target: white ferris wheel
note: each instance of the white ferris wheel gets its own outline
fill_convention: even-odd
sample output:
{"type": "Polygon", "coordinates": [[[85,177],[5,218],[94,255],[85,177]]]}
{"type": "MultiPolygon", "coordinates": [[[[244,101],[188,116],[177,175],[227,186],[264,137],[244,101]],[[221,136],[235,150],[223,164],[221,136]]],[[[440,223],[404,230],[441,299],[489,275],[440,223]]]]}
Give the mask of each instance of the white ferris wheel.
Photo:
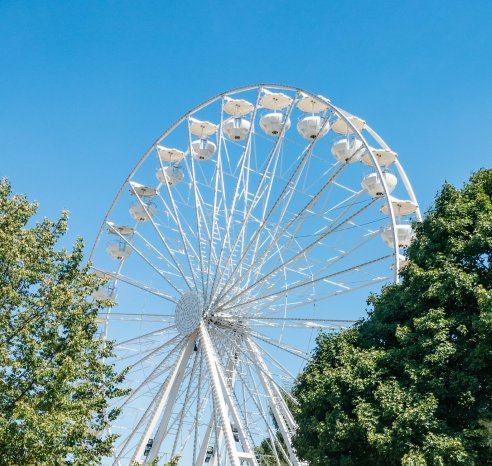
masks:
{"type": "Polygon", "coordinates": [[[335,106],[329,99],[291,86],[275,85],[254,85],[225,92],[197,106],[167,129],[140,159],[120,189],[102,224],[91,258],[95,270],[109,279],[108,285],[97,292],[95,299],[114,299],[118,305],[99,316],[104,337],[115,341],[116,369],[128,368],[125,384],[133,390],[127,397],[114,401],[122,413],[112,424],[111,433],[119,435],[110,464],[164,463],[179,455],[181,465],[299,465],[291,439],[297,427],[290,408],[295,401],[289,393],[296,375],[306,362],[318,331],[337,331],[362,315],[367,293],[397,279],[404,260],[400,250],[409,244],[412,234],[410,219],[421,220],[416,198],[397,156],[364,120],[335,106]]]}

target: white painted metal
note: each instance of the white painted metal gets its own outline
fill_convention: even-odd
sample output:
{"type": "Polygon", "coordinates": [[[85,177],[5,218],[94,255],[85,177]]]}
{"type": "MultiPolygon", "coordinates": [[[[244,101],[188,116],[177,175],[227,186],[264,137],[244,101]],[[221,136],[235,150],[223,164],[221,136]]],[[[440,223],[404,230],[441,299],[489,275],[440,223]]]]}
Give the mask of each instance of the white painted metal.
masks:
{"type": "Polygon", "coordinates": [[[345,138],[335,142],[332,146],[331,151],[333,155],[339,162],[343,162],[352,163],[360,161],[364,152],[364,148],[363,144],[359,139],[355,138],[351,140],[345,138]]]}
{"type": "MultiPolygon", "coordinates": [[[[397,224],[396,227],[398,246],[399,248],[408,247],[410,244],[413,237],[413,231],[411,225],[407,224],[397,224]]],[[[388,225],[381,230],[381,234],[382,238],[387,245],[393,248],[394,246],[393,229],[391,225],[388,225]]]]}
{"type": "Polygon", "coordinates": [[[168,148],[158,145],[157,144],[156,149],[157,153],[160,159],[167,162],[178,163],[182,161],[185,157],[185,153],[178,149],[172,148],[168,148]]]}
{"type": "Polygon", "coordinates": [[[245,140],[250,130],[251,125],[250,121],[244,118],[240,117],[231,117],[224,121],[222,127],[225,134],[231,139],[237,141],[245,140]]]}
{"type": "MultiPolygon", "coordinates": [[[[378,173],[374,172],[367,175],[363,178],[361,185],[364,190],[366,190],[369,195],[373,197],[379,197],[384,195],[384,188],[382,180],[380,180],[378,173]]],[[[389,172],[384,172],[383,177],[389,192],[393,192],[397,184],[397,180],[396,176],[389,172]]],[[[389,211],[386,205],[385,206],[388,213],[389,211]]]]}
{"type": "Polygon", "coordinates": [[[353,134],[357,131],[359,132],[363,130],[365,126],[365,121],[355,116],[349,116],[345,117],[344,115],[340,115],[338,119],[332,123],[332,130],[337,133],[342,135],[353,134]]]}
{"type": "Polygon", "coordinates": [[[129,257],[132,251],[131,247],[128,247],[126,243],[119,241],[115,241],[117,242],[112,242],[107,245],[106,250],[110,256],[114,259],[120,260],[125,259],[129,257]]]}
{"type": "Polygon", "coordinates": [[[297,107],[302,111],[308,113],[318,113],[324,111],[328,109],[328,105],[325,98],[317,98],[311,95],[305,94],[307,93],[302,92],[301,97],[298,102],[297,107]]]}
{"type": "Polygon", "coordinates": [[[140,204],[134,204],[130,207],[129,212],[133,219],[139,222],[144,222],[150,220],[156,213],[156,209],[155,205],[151,204],[147,204],[145,207],[140,204]]]}
{"type": "Polygon", "coordinates": [[[122,308],[100,314],[103,338],[116,338],[117,368],[129,365],[128,383],[135,391],[118,402],[123,408],[121,418],[110,429],[120,435],[115,452],[115,464],[128,464],[134,459],[150,463],[155,457],[167,462],[174,454],[183,455],[179,465],[199,464],[210,456],[209,466],[256,465],[255,446],[269,438],[275,460],[300,465],[290,440],[297,426],[284,397],[294,402],[285,384],[294,382],[299,363],[309,358],[309,343],[317,329],[331,331],[346,327],[350,322],[332,319],[330,301],[389,280],[389,273],[396,279],[405,259],[400,250],[407,245],[412,232],[397,217],[413,214],[420,219],[417,201],[395,152],[362,120],[336,107],[327,98],[288,86],[255,85],[222,93],[183,116],[155,141],[123,184],[106,216],[95,245],[109,233],[128,254],[118,254],[115,267],[94,248],[91,258],[105,277],[112,280],[106,292],[113,296],[117,286],[122,308]],[[365,164],[375,171],[360,184],[365,164]],[[158,186],[143,185],[153,179],[152,173],[158,173],[158,186]],[[149,438],[154,440],[148,456],[142,457],[149,438]],[[382,242],[372,239],[380,235],[393,251],[389,254],[382,242]],[[299,134],[290,128],[291,117],[296,118],[299,134]],[[128,217],[128,187],[134,203],[128,217]],[[393,175],[381,168],[393,163],[393,175]],[[284,439],[281,445],[277,439],[278,432],[284,439]],[[212,444],[215,452],[206,455],[212,444]]]}
{"type": "MultiPolygon", "coordinates": [[[[393,207],[395,213],[398,217],[405,216],[412,214],[416,212],[418,207],[415,203],[410,200],[404,200],[398,199],[394,197],[391,197],[391,203],[393,207]]],[[[389,214],[389,210],[387,205],[385,205],[381,208],[381,212],[387,215],[389,214]]]]}
{"type": "Polygon", "coordinates": [[[330,129],[329,124],[326,124],[323,120],[323,118],[317,115],[307,116],[298,121],[297,128],[299,132],[305,139],[310,140],[323,137],[328,131],[330,129]]]}
{"type": "MultiPolygon", "coordinates": [[[[170,388],[167,394],[166,403],[170,406],[175,404],[179,388],[183,380],[186,366],[194,346],[196,337],[198,332],[194,332],[196,333],[190,336],[182,356],[175,366],[172,382],[169,384],[170,388]]],[[[161,445],[167,430],[172,411],[171,409],[163,410],[162,418],[154,438],[153,444],[145,463],[146,464],[151,463],[157,456],[161,445]]],[[[152,431],[152,429],[148,427],[147,433],[152,431]]],[[[137,461],[140,456],[136,456],[137,461]]],[[[164,408],[164,403],[161,407],[164,408]]],[[[142,436],[144,440],[146,439],[142,436]]]]}
{"type": "Polygon", "coordinates": [[[176,167],[172,166],[165,166],[167,167],[157,169],[156,174],[157,179],[162,183],[171,186],[175,185],[182,181],[184,174],[182,170],[176,167]]]}
{"type": "Polygon", "coordinates": [[[232,466],[240,466],[240,462],[238,457],[234,439],[230,426],[230,422],[226,402],[226,397],[221,385],[218,372],[217,361],[209,335],[205,325],[201,323],[200,330],[200,335],[204,353],[211,381],[214,399],[214,403],[218,410],[217,414],[218,418],[216,422],[220,422],[225,439],[228,457],[232,466]]]}
{"type": "MultiPolygon", "coordinates": [[[[284,410],[280,406],[281,401],[278,399],[278,395],[273,389],[269,381],[264,374],[269,371],[258,349],[249,339],[246,339],[246,343],[249,350],[250,351],[261,382],[268,398],[270,408],[278,425],[284,441],[289,453],[289,458],[293,466],[299,466],[300,464],[295,455],[291,442],[292,436],[294,432],[290,430],[284,417],[284,410]]],[[[291,423],[293,418],[288,418],[291,423]]]]}
{"type": "Polygon", "coordinates": [[[210,159],[217,149],[215,143],[207,139],[199,139],[192,142],[192,155],[198,160],[206,160],[210,159]]]}
{"type": "MultiPolygon", "coordinates": [[[[371,147],[371,151],[377,161],[378,165],[383,166],[388,166],[392,164],[396,161],[397,154],[389,149],[384,148],[380,148],[376,149],[371,147]]],[[[372,166],[372,159],[367,152],[362,158],[362,162],[368,166],[372,166]]]]}
{"type": "MultiPolygon", "coordinates": [[[[284,125],[284,114],[277,112],[264,114],[260,119],[260,126],[268,135],[275,136],[279,135],[284,125]]],[[[286,131],[290,128],[291,124],[290,119],[285,120],[286,131]]]]}
{"type": "Polygon", "coordinates": [[[156,401],[149,421],[140,438],[130,463],[132,466],[136,461],[140,461],[145,447],[151,434],[154,429],[163,410],[165,405],[175,393],[178,380],[182,379],[182,375],[194,346],[194,337],[192,334],[189,338],[187,343],[182,352],[166,385],[166,387],[156,401]]]}

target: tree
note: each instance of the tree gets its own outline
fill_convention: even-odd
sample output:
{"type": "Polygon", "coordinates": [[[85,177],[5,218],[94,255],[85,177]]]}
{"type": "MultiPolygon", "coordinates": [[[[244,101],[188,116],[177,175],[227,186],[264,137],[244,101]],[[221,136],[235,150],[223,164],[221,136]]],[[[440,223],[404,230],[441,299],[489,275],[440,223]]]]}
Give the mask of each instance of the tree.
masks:
{"type": "Polygon", "coordinates": [[[274,442],[275,446],[275,450],[272,446],[272,440],[269,438],[264,439],[260,444],[255,450],[256,455],[260,458],[259,462],[261,466],[288,466],[288,463],[285,457],[287,450],[281,434],[277,428],[276,433],[276,438],[274,442]]]}
{"type": "Polygon", "coordinates": [[[320,335],[311,361],[298,379],[294,392],[300,403],[296,416],[299,427],[294,443],[300,456],[313,465],[492,465],[491,421],[492,414],[492,170],[485,169],[475,173],[461,191],[446,183],[422,223],[415,225],[416,237],[407,252],[409,263],[401,273],[401,283],[385,287],[379,295],[370,296],[368,302],[372,307],[367,318],[348,331],[337,335],[320,335]]]}
{"type": "Polygon", "coordinates": [[[46,219],[34,224],[32,218],[37,210],[37,204],[29,203],[24,196],[12,195],[9,181],[3,180],[0,184],[0,464],[17,465],[40,464],[99,464],[101,456],[110,454],[114,437],[103,433],[109,421],[117,415],[116,411],[108,409],[108,400],[122,394],[118,388],[121,377],[104,360],[112,355],[111,342],[105,344],[97,338],[96,318],[98,311],[110,303],[102,301],[96,302],[88,298],[101,284],[101,280],[89,272],[88,265],[83,265],[83,240],[77,240],[71,252],[64,249],[56,250],[57,243],[67,231],[67,212],[56,223],[46,219]]]}

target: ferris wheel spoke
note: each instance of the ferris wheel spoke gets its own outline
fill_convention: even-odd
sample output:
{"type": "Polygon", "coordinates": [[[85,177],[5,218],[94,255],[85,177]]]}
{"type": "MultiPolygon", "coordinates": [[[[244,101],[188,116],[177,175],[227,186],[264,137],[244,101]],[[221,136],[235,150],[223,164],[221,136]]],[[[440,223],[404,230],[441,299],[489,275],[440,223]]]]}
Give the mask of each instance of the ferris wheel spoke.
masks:
{"type": "Polygon", "coordinates": [[[346,320],[324,319],[312,318],[314,319],[295,317],[251,317],[247,319],[248,321],[248,325],[252,328],[260,327],[275,328],[294,328],[315,329],[317,328],[327,330],[339,330],[346,329],[358,321],[354,320],[346,320]]]}
{"type": "MultiPolygon", "coordinates": [[[[297,260],[314,248],[330,235],[339,231],[345,225],[352,222],[357,216],[361,214],[377,201],[377,198],[369,201],[361,208],[356,212],[345,219],[341,221],[351,208],[348,206],[334,219],[320,231],[316,232],[317,238],[305,248],[303,248],[293,256],[287,260],[283,260],[280,253],[287,252],[287,248],[291,247],[292,243],[295,239],[295,235],[291,236],[286,245],[281,245],[277,254],[278,258],[274,263],[270,272],[262,275],[261,273],[264,266],[271,258],[265,256],[257,259],[252,263],[248,269],[254,271],[256,276],[256,282],[245,289],[251,289],[257,284],[262,283],[271,275],[282,269],[286,265],[297,260]]],[[[244,277],[245,273],[243,276],[237,279],[233,286],[237,286],[244,277]]],[[[228,290],[223,292],[224,296],[232,287],[228,290]]]]}
{"type": "MultiPolygon", "coordinates": [[[[232,203],[229,210],[229,215],[227,215],[228,206],[224,199],[224,212],[226,219],[225,240],[224,240],[220,249],[218,261],[218,271],[222,266],[222,260],[226,243],[230,247],[231,231],[233,231],[232,226],[236,213],[236,204],[239,198],[239,192],[242,181],[244,187],[245,166],[251,149],[251,141],[253,132],[254,124],[251,124],[248,133],[245,146],[238,163],[239,171],[236,181],[232,199],[232,203]]],[[[259,89],[257,94],[256,103],[253,110],[252,118],[252,122],[254,122],[261,94],[261,89],[259,89]]],[[[223,193],[225,192],[224,185],[224,175],[222,171],[221,176],[223,193]]],[[[215,286],[217,274],[216,273],[212,286],[212,294],[215,286]]],[[[223,268],[225,271],[228,267],[228,260],[223,268]]],[[[233,250],[235,249],[237,240],[234,243],[233,250]]],[[[222,164],[220,164],[219,169],[222,170],[222,164]]]]}
{"type": "Polygon", "coordinates": [[[121,346],[123,346],[136,341],[152,336],[160,335],[170,330],[174,330],[176,327],[175,325],[172,325],[165,327],[140,335],[131,338],[120,342],[116,342],[116,345],[121,346]]]}
{"type": "MultiPolygon", "coordinates": [[[[147,205],[143,202],[140,196],[135,189],[134,185],[130,181],[130,186],[140,205],[144,210],[153,227],[164,246],[176,268],[178,269],[183,279],[191,290],[190,284],[188,280],[180,266],[175,259],[175,257],[168,245],[167,242],[158,227],[154,220],[152,215],[149,213],[147,205]]],[[[158,191],[156,196],[161,199],[162,199],[158,191]]],[[[161,167],[162,170],[162,161],[160,161],[161,167]]],[[[166,184],[167,187],[169,191],[169,186],[166,184]]]]}
{"type": "Polygon", "coordinates": [[[267,394],[267,400],[271,411],[276,421],[285,444],[287,448],[291,463],[295,466],[299,466],[299,463],[294,453],[291,442],[291,438],[294,432],[295,425],[288,409],[284,404],[282,398],[278,399],[276,394],[268,379],[262,375],[267,371],[267,368],[256,345],[252,344],[247,337],[246,343],[258,374],[265,393],[267,394]],[[258,370],[261,366],[264,370],[258,370]]]}
{"type": "Polygon", "coordinates": [[[156,345],[143,348],[139,348],[139,350],[134,349],[125,345],[117,344],[114,346],[120,351],[125,351],[131,353],[126,355],[121,355],[119,359],[118,358],[118,363],[136,358],[140,358],[136,361],[128,365],[127,369],[131,370],[132,368],[141,364],[150,358],[161,352],[166,346],[169,346],[169,343],[164,343],[160,342],[156,345]]]}
{"type": "MultiPolygon", "coordinates": [[[[274,230],[271,236],[280,238],[287,234],[290,228],[298,222],[302,225],[307,218],[306,214],[311,215],[310,211],[321,198],[322,194],[330,187],[331,187],[333,182],[342,172],[346,168],[347,164],[340,164],[339,166],[333,165],[334,171],[323,186],[320,189],[298,213],[288,222],[286,226],[281,228],[285,214],[287,211],[295,189],[295,184],[292,188],[290,195],[281,212],[280,217],[274,230]]],[[[251,269],[254,263],[262,260],[274,245],[270,244],[248,269],[251,269]]],[[[290,234],[291,238],[295,237],[295,234],[290,234]]]]}
{"type": "MultiPolygon", "coordinates": [[[[135,235],[145,243],[145,245],[155,253],[157,258],[162,260],[167,264],[165,265],[170,267],[172,271],[167,272],[172,278],[176,278],[180,277],[180,271],[176,267],[166,256],[162,254],[160,250],[156,248],[153,244],[137,231],[135,231],[135,235]]],[[[174,253],[174,251],[170,247],[170,251],[174,253]]],[[[191,277],[186,277],[189,279],[191,277]]],[[[182,290],[179,291],[182,292],[182,290]]]]}
{"type": "MultiPolygon", "coordinates": [[[[175,319],[175,315],[173,314],[146,313],[141,313],[133,312],[135,313],[125,312],[105,312],[107,313],[97,315],[103,323],[106,319],[110,319],[113,321],[126,322],[134,324],[136,322],[164,322],[175,319]]],[[[169,327],[173,328],[174,326],[169,327]]]]}
{"type": "MultiPolygon", "coordinates": [[[[247,384],[243,377],[243,385],[247,390],[263,421],[271,439],[276,438],[276,434],[274,432],[268,419],[271,413],[267,413],[259,397],[260,391],[253,375],[252,370],[250,365],[248,363],[247,367],[250,379],[253,385],[254,390],[247,384]]],[[[284,450],[282,445],[277,441],[278,445],[282,453],[283,458],[290,464],[290,459],[288,454],[284,450]]]]}
{"type": "MultiPolygon", "coordinates": [[[[350,249],[327,261],[325,265],[318,269],[317,268],[314,272],[311,268],[310,275],[311,279],[314,279],[327,269],[332,267],[341,260],[349,256],[366,244],[375,237],[379,235],[379,231],[377,231],[368,235],[360,242],[354,246],[350,249]]],[[[267,286],[265,290],[264,285],[263,285],[260,292],[262,295],[273,289],[280,284],[280,278],[275,281],[267,286]]]]}
{"type": "MultiPolygon", "coordinates": [[[[196,289],[198,289],[197,280],[195,274],[195,269],[191,262],[191,257],[196,257],[196,253],[193,249],[194,255],[195,256],[191,256],[188,247],[191,246],[189,242],[184,234],[179,215],[177,210],[176,203],[171,186],[167,182],[162,184],[164,185],[172,206],[172,211],[174,214],[174,220],[178,229],[181,238],[188,264],[193,280],[196,289]]],[[[166,204],[164,199],[160,193],[158,193],[158,197],[165,206],[166,204]]],[[[159,158],[160,169],[164,171],[164,166],[162,160],[159,158]]]]}
{"type": "Polygon", "coordinates": [[[232,432],[230,428],[229,413],[235,422],[240,440],[244,453],[248,455],[248,459],[256,466],[258,466],[255,457],[253,448],[243,426],[234,403],[234,398],[230,395],[229,390],[217,360],[208,331],[202,322],[200,326],[201,340],[206,360],[214,395],[214,401],[218,406],[221,424],[221,429],[225,439],[226,447],[229,459],[232,465],[236,466],[240,466],[232,432]]]}
{"type": "MultiPolygon", "coordinates": [[[[289,264],[297,260],[314,248],[323,240],[338,230],[342,226],[349,222],[350,222],[364,211],[377,200],[373,200],[363,207],[335,226],[322,233],[316,240],[310,243],[304,248],[296,254],[283,262],[283,263],[271,270],[250,286],[240,292],[234,297],[222,304],[222,307],[226,307],[229,302],[236,301],[240,297],[251,290],[255,287],[264,282],[271,276],[289,264]]],[[[215,304],[217,305],[221,302],[217,300],[215,304]]]]}
{"type": "MultiPolygon", "coordinates": [[[[281,192],[273,204],[265,218],[263,218],[259,229],[256,230],[249,243],[246,253],[247,253],[256,239],[257,236],[260,235],[264,228],[268,223],[273,213],[277,208],[285,197],[288,196],[284,211],[284,213],[295,191],[295,187],[299,181],[303,170],[309,157],[311,154],[316,142],[315,138],[309,145],[304,152],[292,174],[285,184],[281,192]]],[[[223,286],[223,290],[228,288],[226,288],[238,268],[239,260],[223,286]]],[[[218,302],[221,298],[220,294],[217,300],[218,302]]],[[[323,127],[327,124],[326,120],[323,127]]]]}
{"type": "MultiPolygon", "coordinates": [[[[209,246],[209,252],[207,270],[207,286],[206,284],[207,294],[209,293],[211,265],[211,258],[212,250],[215,257],[215,263],[218,268],[219,261],[216,254],[215,243],[215,232],[220,235],[220,231],[217,224],[217,198],[219,178],[219,167],[221,163],[221,149],[223,134],[222,130],[223,126],[223,106],[221,104],[220,121],[217,138],[218,153],[214,171],[214,176],[212,182],[214,183],[213,206],[211,230],[209,246]]],[[[208,295],[207,297],[206,303],[208,306],[208,295]]]]}
{"type": "MultiPolygon", "coordinates": [[[[191,393],[190,394],[193,383],[193,378],[195,374],[196,369],[199,358],[197,352],[195,352],[195,356],[193,362],[192,368],[189,377],[189,381],[187,386],[182,408],[179,414],[179,419],[171,454],[171,458],[173,458],[175,454],[177,446],[178,439],[182,429],[184,417],[186,412],[191,393]]],[[[197,387],[195,385],[193,394],[197,391],[197,387]]],[[[154,458],[149,458],[150,462],[154,458]]]]}
{"type": "MultiPolygon", "coordinates": [[[[297,377],[282,364],[278,360],[278,358],[274,357],[266,348],[262,347],[261,350],[266,357],[270,362],[270,364],[280,370],[284,375],[281,377],[289,379],[290,383],[294,383],[297,377]]],[[[270,378],[271,383],[275,385],[279,391],[280,387],[274,380],[272,376],[270,371],[268,371],[270,378]]],[[[253,361],[250,362],[253,363],[253,361]]],[[[266,374],[268,373],[263,373],[266,374]]]]}
{"type": "Polygon", "coordinates": [[[234,308],[249,305],[256,302],[260,302],[272,298],[268,304],[270,305],[279,299],[281,299],[291,292],[291,291],[313,285],[320,282],[324,282],[344,288],[337,293],[339,294],[344,291],[353,291],[346,286],[340,284],[332,281],[330,279],[340,275],[355,271],[359,272],[363,268],[385,260],[393,256],[393,253],[376,259],[371,260],[334,273],[313,279],[306,280],[287,287],[279,291],[232,306],[223,308],[229,311],[234,308]]]}
{"type": "MultiPolygon", "coordinates": [[[[285,246],[283,244],[280,250],[283,251],[288,251],[297,237],[301,229],[308,217],[304,215],[302,218],[294,217],[286,228],[283,229],[281,233],[276,236],[281,238],[293,224],[297,223],[295,231],[289,234],[289,238],[285,246]]],[[[249,283],[251,279],[251,273],[255,270],[255,279],[258,279],[262,269],[268,259],[266,255],[267,251],[262,254],[263,258],[256,259],[255,263],[252,263],[248,270],[248,275],[246,283],[249,283]]],[[[278,257],[276,261],[273,265],[274,266],[278,265],[282,260],[282,255],[278,253],[278,257]]],[[[332,224],[336,222],[340,217],[332,220],[328,218],[326,219],[332,224]]],[[[357,194],[355,198],[356,198],[364,192],[362,191],[357,194]]],[[[328,209],[324,214],[325,217],[330,211],[328,209]]],[[[336,207],[340,206],[343,203],[338,203],[336,207]]],[[[356,195],[351,195],[348,199],[353,197],[356,195]]]]}
{"type": "Polygon", "coordinates": [[[111,278],[125,283],[140,289],[141,290],[159,297],[176,304],[177,302],[175,298],[159,290],[154,289],[147,285],[124,275],[120,273],[116,273],[102,270],[92,266],[93,270],[94,270],[111,278]]]}
{"type": "MultiPolygon", "coordinates": [[[[189,232],[192,238],[199,240],[196,236],[196,232],[192,225],[183,216],[183,221],[182,223],[174,214],[173,210],[158,191],[157,196],[166,211],[176,227],[175,231],[179,232],[179,238],[176,238],[174,242],[174,248],[168,245],[166,249],[170,255],[174,258],[177,253],[181,253],[180,249],[184,249],[184,254],[189,256],[188,247],[191,251],[191,257],[199,257],[194,247],[192,242],[185,233],[189,232]]],[[[189,281],[193,281],[193,275],[189,281]]]]}
{"type": "MultiPolygon", "coordinates": [[[[171,358],[178,350],[182,349],[185,343],[183,338],[180,342],[178,337],[174,337],[171,341],[161,345],[160,350],[167,346],[176,342],[176,344],[171,350],[159,363],[143,381],[136,387],[132,391],[123,401],[119,408],[122,409],[130,403],[140,391],[140,390],[148,385],[153,380],[160,375],[160,372],[165,366],[171,358]]],[[[130,366],[130,370],[137,365],[142,363],[144,358],[138,361],[130,366]]],[[[148,354],[145,358],[147,359],[148,354]]]]}
{"type": "Polygon", "coordinates": [[[261,313],[264,310],[272,307],[269,303],[260,307],[255,307],[254,316],[260,315],[263,317],[268,317],[281,312],[289,312],[297,309],[304,308],[308,305],[315,304],[319,302],[323,302],[331,298],[338,297],[343,294],[349,293],[381,283],[387,283],[391,278],[387,276],[382,277],[377,277],[358,286],[354,286],[351,288],[344,290],[339,290],[321,295],[316,295],[316,298],[307,297],[307,298],[294,303],[290,303],[286,306],[280,309],[265,313],[261,313]]]}
{"type": "MultiPolygon", "coordinates": [[[[202,238],[202,226],[201,215],[200,215],[202,206],[197,192],[198,186],[195,170],[195,163],[192,151],[192,143],[189,116],[188,119],[188,137],[189,151],[191,158],[191,172],[186,159],[184,160],[188,173],[191,174],[191,178],[193,187],[194,199],[194,207],[197,230],[198,253],[200,266],[200,270],[202,294],[205,298],[205,274],[204,276],[205,269],[203,259],[202,242],[204,241],[202,238]]],[[[204,218],[204,223],[207,223],[204,218]]]]}
{"type": "Polygon", "coordinates": [[[139,257],[148,265],[161,277],[165,280],[168,284],[179,292],[179,289],[175,286],[173,282],[171,282],[165,273],[154,265],[135,245],[130,242],[122,235],[116,230],[114,228],[112,225],[109,225],[116,233],[132,250],[136,252],[139,257]]]}
{"type": "MultiPolygon", "coordinates": [[[[224,338],[230,341],[234,349],[240,349],[237,342],[234,342],[222,329],[216,328],[216,331],[222,334],[224,338]]],[[[282,388],[278,384],[272,377],[272,375],[268,372],[263,374],[272,381],[271,382],[275,384],[282,390],[282,388]]],[[[253,363],[253,362],[247,352],[242,352],[243,359],[244,357],[246,362],[253,363]]],[[[294,376],[288,371],[284,368],[286,372],[293,381],[295,380],[295,376],[294,376]]],[[[286,392],[287,396],[294,401],[294,400],[288,392],[286,392]]],[[[270,354],[265,350],[264,350],[266,354],[270,354]]],[[[274,357],[273,359],[274,363],[275,361],[274,357]]]]}
{"type": "MultiPolygon", "coordinates": [[[[234,255],[234,252],[237,246],[238,240],[244,233],[244,231],[249,223],[254,206],[255,207],[258,196],[261,191],[263,185],[268,177],[268,173],[273,160],[279,159],[280,151],[280,146],[286,127],[286,123],[288,120],[298,96],[296,93],[296,98],[292,100],[284,122],[281,128],[280,133],[274,145],[267,158],[267,163],[256,189],[251,202],[248,208],[246,216],[243,216],[243,222],[239,233],[236,238],[236,240],[229,253],[224,270],[228,268],[231,261],[234,255]]],[[[223,286],[224,288],[226,286],[229,280],[228,278],[223,286]]],[[[234,271],[238,264],[236,264],[231,275],[235,272],[234,271]]],[[[219,284],[222,279],[223,272],[220,277],[219,284]]],[[[215,290],[213,287],[212,294],[214,294],[215,290]]],[[[271,178],[271,184],[273,184],[273,178],[271,178]]],[[[254,241],[254,235],[252,239],[254,241]]]]}
{"type": "Polygon", "coordinates": [[[309,360],[309,354],[306,353],[293,346],[284,343],[280,343],[274,339],[266,335],[259,332],[250,330],[248,334],[252,337],[267,343],[283,351],[287,352],[300,358],[304,360],[309,360]]]}

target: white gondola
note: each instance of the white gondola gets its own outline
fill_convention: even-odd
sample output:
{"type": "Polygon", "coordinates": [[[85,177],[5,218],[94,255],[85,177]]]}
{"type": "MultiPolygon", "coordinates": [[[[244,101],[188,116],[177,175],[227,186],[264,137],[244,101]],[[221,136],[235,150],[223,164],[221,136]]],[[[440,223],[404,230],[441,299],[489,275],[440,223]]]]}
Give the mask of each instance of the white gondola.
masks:
{"type": "Polygon", "coordinates": [[[285,121],[285,117],[282,113],[277,112],[273,112],[262,115],[260,119],[260,126],[266,134],[273,136],[279,135],[284,125],[284,120],[285,122],[285,131],[286,131],[290,128],[291,124],[290,118],[288,119],[285,121]]]}
{"type": "Polygon", "coordinates": [[[94,300],[102,301],[107,300],[112,298],[112,294],[110,289],[109,289],[107,285],[103,285],[95,291],[91,295],[94,300]]]}
{"type": "MultiPolygon", "coordinates": [[[[410,224],[396,224],[396,234],[399,248],[406,247],[410,245],[413,238],[413,230],[410,224]]],[[[381,236],[383,240],[388,246],[392,248],[394,247],[393,234],[393,230],[391,225],[387,225],[381,229],[381,236]]]]}
{"type": "MultiPolygon", "coordinates": [[[[396,153],[388,149],[378,148],[379,149],[371,148],[371,152],[372,152],[377,161],[378,165],[382,166],[386,166],[390,165],[394,163],[397,157],[396,153]]],[[[365,164],[369,166],[373,165],[370,155],[366,152],[360,161],[365,164]]]]}
{"type": "Polygon", "coordinates": [[[300,98],[296,106],[302,111],[306,113],[318,113],[324,111],[328,109],[328,105],[321,100],[312,97],[302,93],[300,98]]]}
{"type": "Polygon", "coordinates": [[[330,128],[329,123],[325,119],[318,115],[313,115],[302,118],[297,124],[297,129],[300,134],[306,139],[311,140],[322,137],[328,132],[330,128]]]}
{"type": "Polygon", "coordinates": [[[292,101],[292,98],[282,93],[276,93],[264,90],[264,95],[260,99],[260,106],[272,110],[280,110],[290,105],[292,101]]]}
{"type": "Polygon", "coordinates": [[[199,139],[192,142],[192,156],[197,160],[208,160],[212,157],[215,152],[217,148],[215,143],[207,139],[199,139]]]}
{"type": "MultiPolygon", "coordinates": [[[[405,255],[401,254],[398,255],[399,259],[399,270],[400,270],[404,267],[409,264],[410,261],[409,260],[405,255]]],[[[395,269],[395,264],[393,264],[389,267],[393,270],[395,269]]]]}
{"type": "Polygon", "coordinates": [[[137,195],[138,197],[145,198],[150,198],[155,196],[157,192],[158,191],[154,188],[147,186],[131,181],[130,182],[130,193],[133,195],[137,195]]]}
{"type": "Polygon", "coordinates": [[[181,162],[184,158],[186,154],[182,151],[174,148],[168,148],[158,145],[156,148],[159,158],[164,161],[173,163],[177,163],[181,162]]]}
{"type": "MultiPolygon", "coordinates": [[[[403,216],[410,215],[416,212],[418,207],[416,203],[415,203],[410,200],[402,200],[391,196],[390,201],[392,205],[393,211],[395,216],[399,217],[403,216]]],[[[389,215],[389,208],[387,203],[380,209],[383,214],[389,215]]]]}
{"type": "Polygon", "coordinates": [[[129,257],[132,253],[132,249],[126,242],[122,241],[109,242],[106,248],[107,253],[114,259],[119,260],[123,260],[129,257]]]}
{"type": "Polygon", "coordinates": [[[156,209],[155,205],[151,204],[145,204],[145,209],[142,204],[138,203],[134,203],[129,209],[129,213],[133,219],[140,222],[147,221],[155,215],[157,209],[156,209]]]}
{"type": "MultiPolygon", "coordinates": [[[[380,179],[378,173],[374,172],[364,176],[364,177],[361,183],[362,188],[367,191],[370,196],[375,197],[379,197],[384,195],[384,191],[383,184],[380,179]]],[[[384,172],[383,175],[385,182],[390,194],[394,190],[397,184],[397,180],[396,176],[388,172],[384,172]]]]}
{"type": "Polygon", "coordinates": [[[344,138],[335,142],[332,146],[331,151],[332,155],[340,162],[347,163],[352,163],[360,161],[365,151],[364,145],[361,140],[354,138],[351,142],[348,138],[344,138]]]}
{"type": "Polygon", "coordinates": [[[254,108],[253,104],[243,99],[233,99],[226,97],[224,100],[223,110],[230,115],[234,117],[241,117],[246,115],[252,112],[254,108]]]}
{"type": "Polygon", "coordinates": [[[207,121],[203,121],[190,117],[189,121],[190,123],[190,131],[191,133],[204,139],[208,138],[216,132],[218,128],[218,125],[207,121]]]}
{"type": "Polygon", "coordinates": [[[222,126],[223,130],[227,137],[233,140],[238,141],[246,139],[249,133],[251,125],[250,121],[244,118],[240,117],[231,117],[224,121],[222,126]]]}
{"type": "Polygon", "coordinates": [[[170,166],[165,166],[167,167],[159,168],[156,172],[156,177],[160,182],[169,186],[174,186],[183,180],[184,174],[182,170],[176,167],[170,166]]]}
{"type": "Polygon", "coordinates": [[[110,235],[111,234],[118,236],[129,236],[133,235],[134,231],[135,231],[134,228],[122,225],[117,225],[111,222],[107,222],[108,227],[108,231],[110,235]]]}
{"type": "MultiPolygon", "coordinates": [[[[332,130],[337,133],[343,135],[353,134],[355,132],[343,118],[340,118],[332,123],[332,130]]],[[[346,119],[350,121],[355,128],[360,132],[364,129],[365,121],[355,116],[347,116],[346,119]]]]}
{"type": "Polygon", "coordinates": [[[99,271],[94,271],[94,275],[101,279],[106,280],[106,283],[93,292],[91,295],[94,300],[107,300],[113,298],[115,289],[114,281],[110,280],[108,281],[109,278],[107,274],[99,271]]]}

